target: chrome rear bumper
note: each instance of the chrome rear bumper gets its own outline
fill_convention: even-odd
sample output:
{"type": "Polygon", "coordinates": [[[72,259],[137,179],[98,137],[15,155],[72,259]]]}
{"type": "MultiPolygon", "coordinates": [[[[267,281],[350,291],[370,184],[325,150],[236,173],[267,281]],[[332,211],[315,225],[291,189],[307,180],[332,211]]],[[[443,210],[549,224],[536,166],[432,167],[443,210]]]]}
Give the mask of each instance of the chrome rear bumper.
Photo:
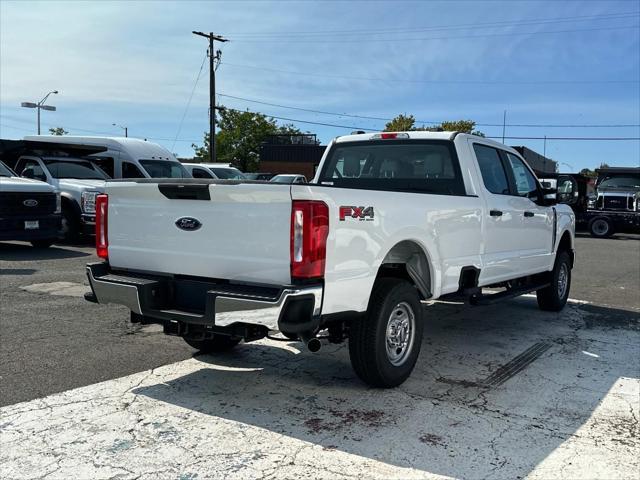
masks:
{"type": "Polygon", "coordinates": [[[179,280],[168,277],[111,272],[106,263],[87,264],[87,276],[97,303],[110,303],[124,305],[133,312],[156,320],[223,327],[239,324],[261,325],[270,330],[281,330],[294,333],[312,330],[319,324],[322,303],[323,285],[297,286],[275,286],[263,287],[209,283],[189,280],[193,287],[176,285],[179,280]],[[197,292],[195,302],[200,307],[185,309],[180,306],[180,288],[197,292]]]}

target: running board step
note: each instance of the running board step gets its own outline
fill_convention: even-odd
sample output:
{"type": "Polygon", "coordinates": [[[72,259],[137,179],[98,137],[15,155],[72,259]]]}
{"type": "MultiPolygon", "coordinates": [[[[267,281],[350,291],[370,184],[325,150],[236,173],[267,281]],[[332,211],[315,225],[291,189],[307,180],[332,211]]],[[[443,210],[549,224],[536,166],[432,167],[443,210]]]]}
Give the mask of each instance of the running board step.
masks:
{"type": "Polygon", "coordinates": [[[476,306],[489,305],[508,299],[514,298],[549,286],[549,283],[543,283],[541,284],[530,285],[523,287],[515,288],[503,291],[498,293],[486,295],[481,293],[472,295],[470,298],[470,303],[476,306]]]}

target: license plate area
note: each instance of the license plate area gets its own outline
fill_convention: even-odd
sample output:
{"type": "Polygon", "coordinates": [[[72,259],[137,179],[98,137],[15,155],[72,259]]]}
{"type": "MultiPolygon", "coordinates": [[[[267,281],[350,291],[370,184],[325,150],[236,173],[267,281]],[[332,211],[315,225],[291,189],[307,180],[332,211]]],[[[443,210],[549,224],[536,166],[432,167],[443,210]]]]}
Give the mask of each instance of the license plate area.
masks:
{"type": "Polygon", "coordinates": [[[39,229],[39,221],[37,220],[33,221],[25,221],[24,224],[24,229],[27,230],[34,230],[39,229]]]}

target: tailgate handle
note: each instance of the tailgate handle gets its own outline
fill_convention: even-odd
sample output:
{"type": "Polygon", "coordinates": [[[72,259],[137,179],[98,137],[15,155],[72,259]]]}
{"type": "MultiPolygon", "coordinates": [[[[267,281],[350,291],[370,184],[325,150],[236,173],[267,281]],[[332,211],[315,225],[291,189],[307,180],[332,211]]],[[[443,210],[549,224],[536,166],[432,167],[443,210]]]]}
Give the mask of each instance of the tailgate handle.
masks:
{"type": "Polygon", "coordinates": [[[159,190],[166,198],[180,200],[182,199],[187,200],[210,200],[209,184],[159,184],[158,187],[159,190]]]}

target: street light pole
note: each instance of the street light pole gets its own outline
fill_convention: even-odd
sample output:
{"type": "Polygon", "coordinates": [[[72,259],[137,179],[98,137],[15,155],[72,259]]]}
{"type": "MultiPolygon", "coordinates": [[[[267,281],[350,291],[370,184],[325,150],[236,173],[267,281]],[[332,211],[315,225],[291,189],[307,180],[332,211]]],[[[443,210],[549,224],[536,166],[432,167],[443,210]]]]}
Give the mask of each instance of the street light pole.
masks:
{"type": "Polygon", "coordinates": [[[209,152],[210,162],[215,163],[216,159],[215,134],[215,70],[214,61],[216,57],[214,49],[214,41],[227,42],[228,40],[219,35],[215,35],[211,32],[207,34],[196,31],[192,31],[193,34],[209,39],[209,58],[210,80],[210,135],[209,152]]]}
{"type": "Polygon", "coordinates": [[[56,111],[56,106],[44,105],[44,104],[50,95],[60,93],[56,90],[49,92],[42,100],[37,103],[27,102],[22,102],[20,106],[27,108],[35,108],[37,111],[37,134],[40,135],[41,133],[41,116],[40,111],[43,110],[52,111],[56,111]]]}
{"type": "Polygon", "coordinates": [[[128,136],[128,127],[119,125],[120,124],[112,123],[112,126],[115,126],[120,128],[124,130],[125,136],[126,139],[128,136]]]}

